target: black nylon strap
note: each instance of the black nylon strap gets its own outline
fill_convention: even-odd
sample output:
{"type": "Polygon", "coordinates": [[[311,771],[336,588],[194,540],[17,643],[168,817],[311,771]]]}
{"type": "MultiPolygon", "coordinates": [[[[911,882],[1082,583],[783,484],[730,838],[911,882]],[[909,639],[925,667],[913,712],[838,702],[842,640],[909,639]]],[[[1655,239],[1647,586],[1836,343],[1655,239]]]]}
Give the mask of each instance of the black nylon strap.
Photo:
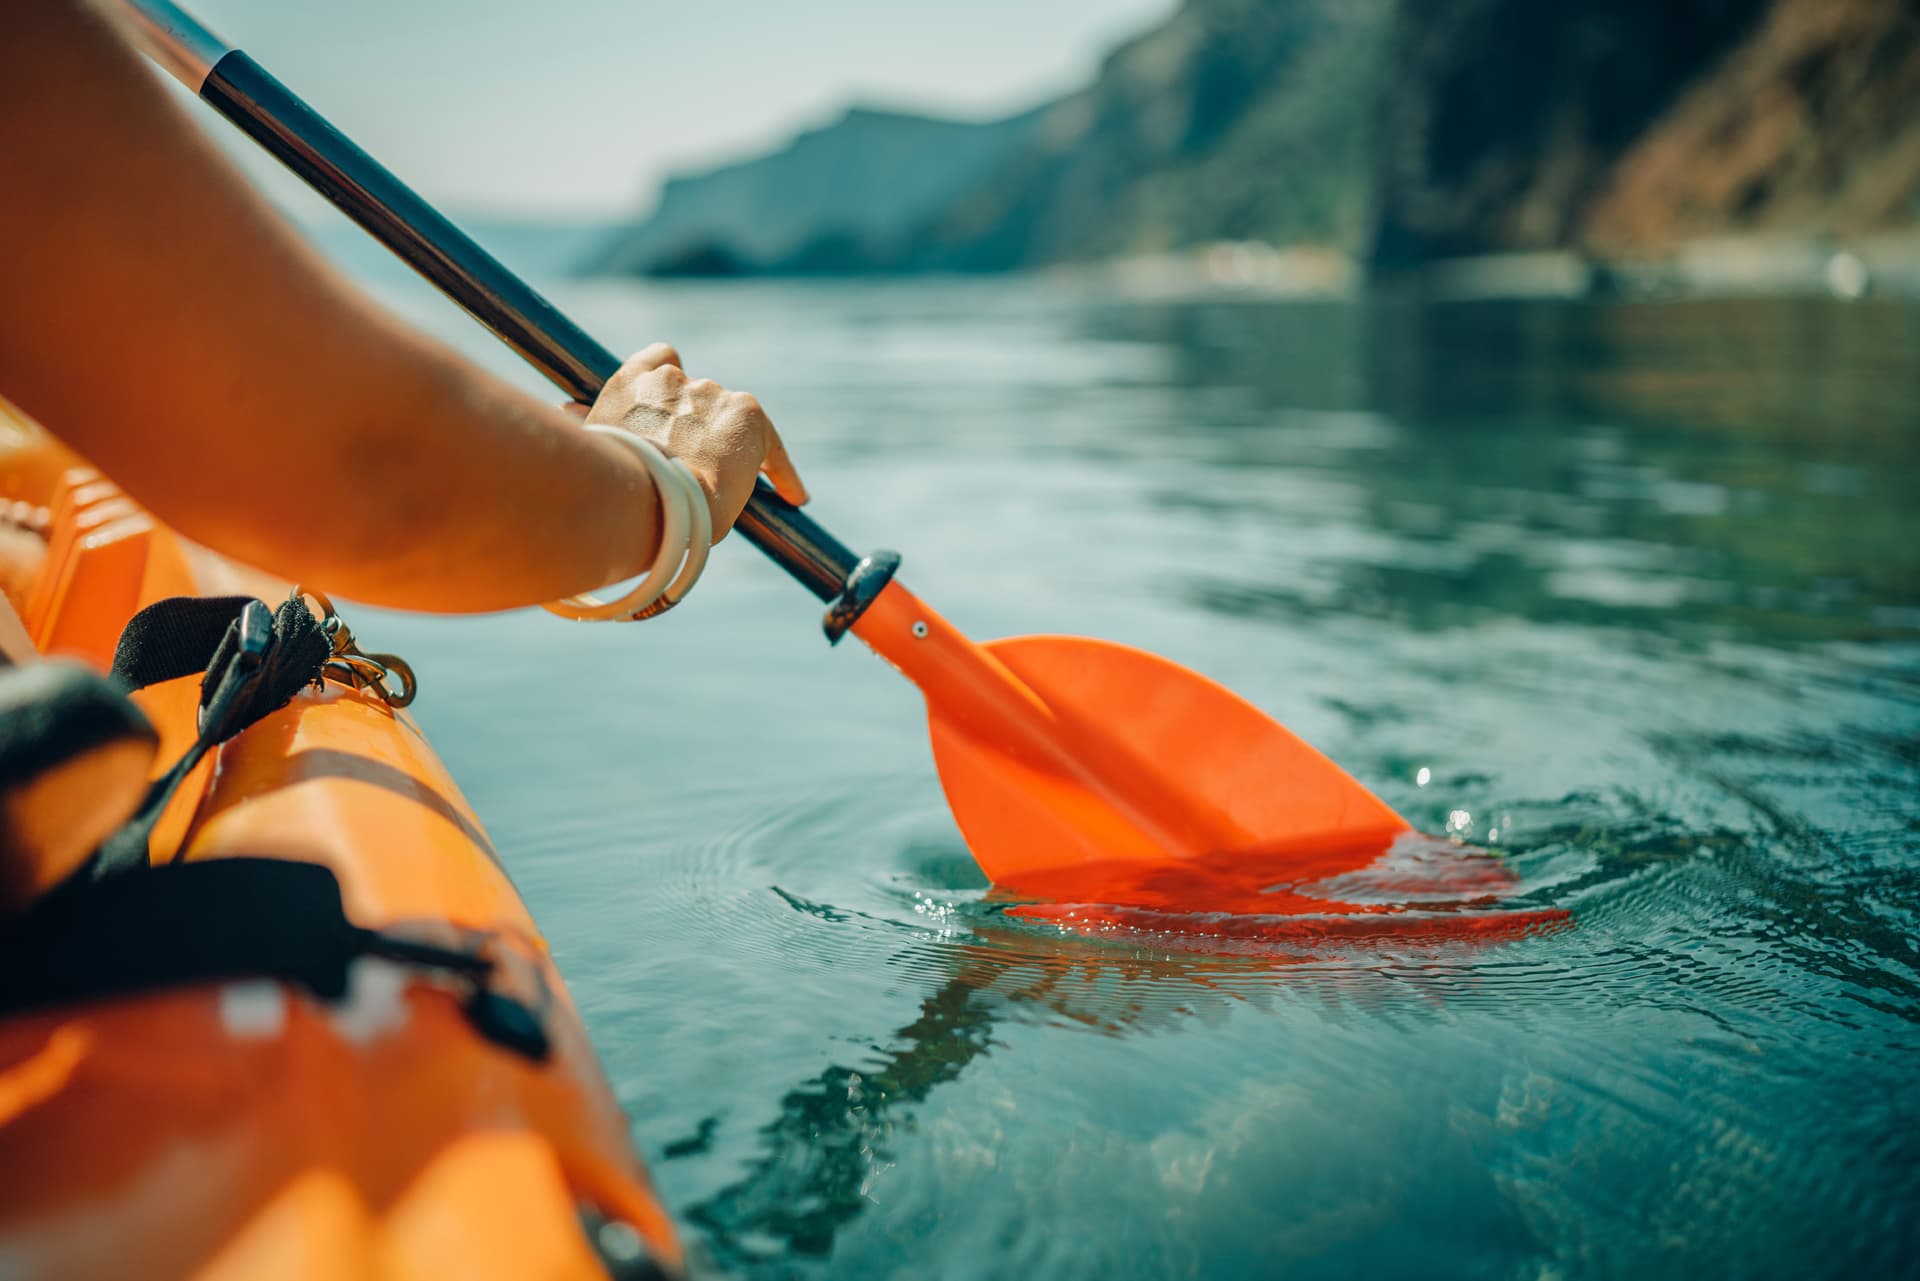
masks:
{"type": "MultiPolygon", "coordinates": [[[[291,700],[303,687],[320,679],[321,669],[331,655],[331,642],[301,597],[295,595],[282,602],[273,615],[273,643],[264,660],[258,680],[233,711],[227,725],[206,727],[220,743],[291,700]]],[[[224,630],[209,660],[203,665],[208,675],[202,684],[201,707],[207,710],[214,702],[239,649],[237,622],[224,630]]]]}
{"type": "Polygon", "coordinates": [[[304,686],[318,680],[332,648],[330,639],[299,595],[292,595],[275,611],[265,654],[247,652],[241,639],[250,606],[264,614],[264,606],[249,597],[177,597],[156,602],[133,616],[117,644],[113,672],[135,689],[202,670],[200,734],[180,760],[152,784],[138,812],[96,852],[81,875],[97,881],[149,866],[149,838],[173,793],[209,750],[285,704],[304,686]]]}
{"type": "Polygon", "coordinates": [[[551,1051],[542,1012],[493,987],[495,964],[483,951],[485,935],[469,935],[469,946],[448,946],[361,928],[347,916],[337,878],[328,866],[277,859],[232,858],[174,864],[99,882],[69,881],[0,932],[0,1015],[234,979],[261,978],[297,984],[321,1000],[338,1001],[348,994],[351,964],[360,957],[376,956],[444,977],[462,992],[462,1006],[476,1031],[498,1045],[538,1063],[551,1051]]]}
{"type": "Polygon", "coordinates": [[[222,639],[251,598],[244,596],[219,597],[177,597],[160,600],[136,613],[127,623],[118,640],[110,673],[132,690],[207,670],[222,639]]]}
{"type": "MultiPolygon", "coordinates": [[[[237,647],[235,625],[252,597],[168,597],[141,610],[130,619],[117,642],[111,673],[133,691],[195,673],[207,673],[200,702],[203,708],[211,704],[218,680],[237,647]]],[[[303,685],[313,681],[330,654],[331,644],[301,597],[295,595],[283,602],[274,613],[275,646],[267,661],[271,672],[251,702],[260,708],[234,727],[233,733],[286,703],[303,685]]]]}
{"type": "Polygon", "coordinates": [[[70,883],[39,902],[27,915],[0,933],[0,1013],[219,979],[254,976],[297,982],[322,999],[337,999],[346,992],[348,965],[364,950],[360,930],[347,919],[337,881],[328,868],[315,864],[259,859],[221,859],[153,869],[151,874],[91,884],[70,883]]]}

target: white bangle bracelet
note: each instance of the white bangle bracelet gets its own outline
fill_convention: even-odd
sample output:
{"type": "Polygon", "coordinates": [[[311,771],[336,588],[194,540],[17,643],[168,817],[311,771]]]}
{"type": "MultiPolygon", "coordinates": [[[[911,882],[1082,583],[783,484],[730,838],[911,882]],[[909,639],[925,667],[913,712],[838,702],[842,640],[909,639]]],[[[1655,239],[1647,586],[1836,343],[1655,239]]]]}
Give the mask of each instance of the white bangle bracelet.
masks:
{"type": "Polygon", "coordinates": [[[690,591],[704,569],[712,537],[712,521],[705,494],[685,462],[665,455],[653,442],[623,428],[592,423],[585,430],[617,439],[642,460],[656,489],[663,525],[660,548],[649,571],[638,584],[611,602],[586,593],[546,603],[543,607],[556,614],[581,621],[633,620],[656,616],[677,604],[690,591]]]}
{"type": "Polygon", "coordinates": [[[668,457],[672,472],[678,482],[691,517],[691,526],[687,539],[686,558],[679,572],[657,600],[640,608],[630,615],[631,622],[656,616],[677,605],[691,590],[703,572],[712,544],[712,516],[705,492],[688,465],[678,457],[668,457]]]}

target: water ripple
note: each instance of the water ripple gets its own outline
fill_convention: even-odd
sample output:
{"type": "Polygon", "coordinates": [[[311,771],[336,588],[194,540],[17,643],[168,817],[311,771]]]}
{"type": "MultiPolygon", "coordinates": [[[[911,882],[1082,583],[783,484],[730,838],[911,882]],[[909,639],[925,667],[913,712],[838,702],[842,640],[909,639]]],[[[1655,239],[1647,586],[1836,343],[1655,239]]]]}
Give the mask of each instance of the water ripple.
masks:
{"type": "Polygon", "coordinates": [[[1167,652],[1271,709],[1424,829],[1486,845],[1511,882],[1492,892],[1339,884],[1350,919],[1164,919],[1087,903],[1054,920],[985,886],[943,808],[913,693],[851,646],[817,646],[817,609],[732,541],[687,609],[639,629],[572,629],[521,616],[441,630],[398,617],[371,628],[424,671],[422,715],[545,926],[669,1202],[722,1270],[761,1276],[1905,1276],[1920,1253],[1920,946],[1920,519],[1914,352],[1920,311],[1886,302],[1450,307],[1110,303],[1032,282],[585,290],[582,313],[635,345],[666,334],[716,375],[746,382],[776,411],[831,519],[868,545],[910,533],[914,584],[980,636],[1069,627],[1167,652]],[[1569,915],[1570,923],[1487,938],[1449,936],[1457,920],[1498,912],[1569,915]]]}

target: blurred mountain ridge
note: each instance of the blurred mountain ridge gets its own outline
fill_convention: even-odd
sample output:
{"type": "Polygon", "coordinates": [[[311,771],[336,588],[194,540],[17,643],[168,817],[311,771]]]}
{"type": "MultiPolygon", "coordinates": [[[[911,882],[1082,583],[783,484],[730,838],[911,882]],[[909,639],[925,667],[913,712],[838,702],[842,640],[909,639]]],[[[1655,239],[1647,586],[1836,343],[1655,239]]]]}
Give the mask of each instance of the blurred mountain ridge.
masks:
{"type": "Polygon", "coordinates": [[[599,266],[615,272],[748,270],[792,261],[827,238],[842,238],[880,252],[977,183],[1030,136],[1044,108],[989,122],[960,121],[858,104],[827,125],[804,131],[773,153],[668,179],[651,214],[613,238],[598,257],[599,266]]]}
{"type": "Polygon", "coordinates": [[[1689,240],[1746,233],[1845,236],[1920,224],[1920,5],[1913,0],[1263,0],[1186,0],[1164,23],[1114,49],[1086,88],[1016,117],[982,124],[859,108],[768,156],[669,181],[653,214],[617,236],[595,266],[625,272],[991,271],[1175,254],[1222,241],[1325,247],[1353,256],[1377,278],[1453,258],[1547,251],[1609,256],[1660,255],[1689,240]]]}

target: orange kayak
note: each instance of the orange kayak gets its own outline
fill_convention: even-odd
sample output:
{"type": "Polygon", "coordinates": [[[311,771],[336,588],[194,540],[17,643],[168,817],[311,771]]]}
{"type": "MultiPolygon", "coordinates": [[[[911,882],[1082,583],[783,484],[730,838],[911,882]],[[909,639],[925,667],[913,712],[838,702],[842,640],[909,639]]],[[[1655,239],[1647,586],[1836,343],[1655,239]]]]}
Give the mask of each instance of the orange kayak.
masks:
{"type": "MultiPolygon", "coordinates": [[[[272,1278],[588,1278],[678,1275],[682,1252],[537,929],[470,808],[414,722],[370,691],[329,679],[213,750],[176,791],[148,846],[154,863],[265,858],[330,869],[351,925],[370,931],[437,931],[484,939],[540,989],[545,1054],[531,1055],[486,1034],[446,978],[372,955],[353,960],[345,992],[331,1001],[286,981],[239,978],[116,995],[15,1014],[0,1021],[0,1274],[10,1277],[272,1278]]],[[[106,668],[125,620],[152,601],[180,595],[271,594],[240,570],[179,538],[0,402],[0,498],[48,509],[45,561],[8,588],[36,648],[106,668]]],[[[133,695],[160,735],[156,774],[196,738],[198,676],[158,683],[133,695]]]]}

